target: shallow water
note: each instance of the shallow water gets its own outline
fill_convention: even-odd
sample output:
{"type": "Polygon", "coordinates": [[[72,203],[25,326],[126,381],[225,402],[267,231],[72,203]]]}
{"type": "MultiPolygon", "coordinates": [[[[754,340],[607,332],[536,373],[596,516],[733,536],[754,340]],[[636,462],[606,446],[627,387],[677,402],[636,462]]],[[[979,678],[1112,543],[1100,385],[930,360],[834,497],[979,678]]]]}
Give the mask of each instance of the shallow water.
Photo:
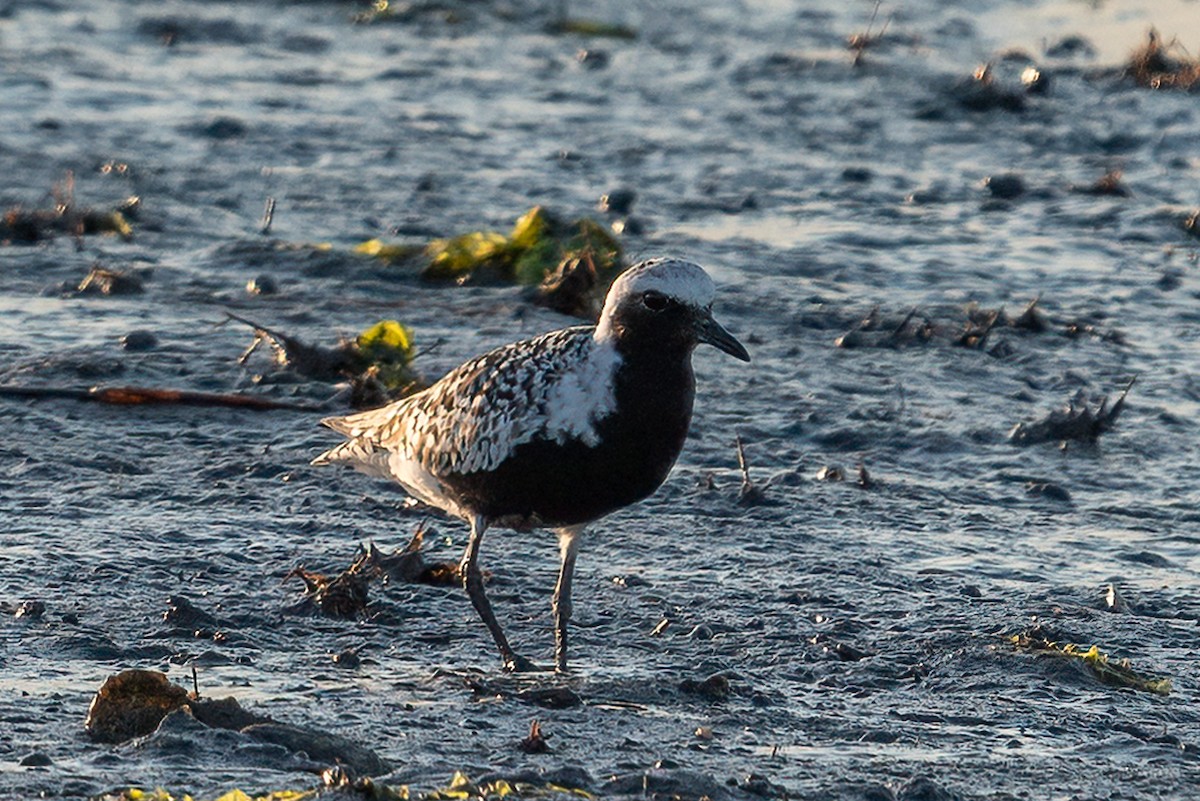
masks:
{"type": "MultiPolygon", "coordinates": [[[[349,3],[40,2],[8,6],[0,19],[0,204],[42,208],[70,170],[78,203],[106,208],[133,193],[144,199],[131,243],[101,236],[0,249],[0,379],[40,385],[136,384],[328,399],[328,385],[262,382],[235,363],[250,334],[219,322],[227,309],[326,345],[388,316],[413,326],[429,378],[488,347],[570,322],[526,303],[518,289],[433,287],[347,252],[364,238],[413,239],[509,225],[535,202],[578,216],[612,188],[634,188],[645,234],[624,239],[631,256],[677,253],[706,264],[721,285],[716,312],[755,356],[747,367],[708,348],[695,356],[700,388],[692,436],[670,481],[650,500],[606,519],[587,539],[577,572],[576,709],[546,710],[513,698],[484,630],[460,592],[428,586],[372,586],[373,618],[343,622],[293,613],[300,585],[280,580],[292,567],[340,571],[363,539],[398,548],[426,516],[388,485],[306,464],[335,438],[315,425],[320,413],[109,407],[63,401],[0,400],[0,599],[9,613],[0,631],[0,796],[81,796],[132,784],[214,795],[313,784],[297,763],[230,733],[183,731],[117,747],[90,744],[81,722],[102,679],[124,667],[161,669],[186,686],[195,662],[203,691],[298,725],[325,728],[373,748],[396,767],[383,780],[429,790],[452,775],[583,769],[566,777],[608,795],[852,798],[1176,798],[1200,780],[1197,417],[1200,395],[1197,243],[1179,224],[1200,203],[1196,95],[1146,91],[1108,72],[1153,26],[1197,52],[1200,35],[1194,3],[933,3],[879,9],[887,34],[854,69],[844,37],[867,29],[872,3],[597,4],[577,12],[636,27],[635,42],[545,35],[546,8],[468,3],[398,24],[352,26],[349,3]],[[1006,638],[1035,622],[1175,683],[1168,698],[1106,687],[1068,662],[1013,653],[1006,638]],[[1077,394],[1113,397],[1136,375],[1126,411],[1096,445],[1014,447],[1005,436],[1015,422],[1039,420],[1077,394]],[[1020,113],[966,111],[953,87],[989,59],[1011,84],[1022,62],[997,59],[1021,47],[1053,82],[1020,113]],[[1035,296],[1050,326],[1043,334],[996,328],[983,351],[953,346],[972,303],[1017,314],[1035,296]],[[886,330],[915,308],[935,335],[900,349],[833,345],[876,307],[886,330]],[[63,293],[95,264],[147,271],[144,295],[102,298],[63,293]],[[161,621],[171,595],[184,595],[219,620],[226,642],[192,638],[161,621]],[[739,505],[735,431],[769,504],[739,505]],[[280,248],[256,232],[266,197],[279,201],[271,236],[286,244],[331,243],[332,250],[280,248]],[[730,675],[731,696],[717,701],[679,689],[720,671],[730,675]],[[817,481],[821,467],[864,464],[876,485],[817,481]],[[1116,168],[1131,197],[1073,193],[1116,168]],[[538,717],[553,752],[528,756],[515,747],[538,717]],[[982,181],[1009,172],[1023,177],[1024,193],[999,200],[982,181]],[[1047,57],[1044,49],[1073,34],[1090,40],[1095,53],[1047,57]],[[157,348],[125,352],[118,339],[136,328],[154,332],[157,348]],[[250,296],[242,287],[261,273],[279,282],[278,295],[250,296]],[[47,604],[40,619],[10,616],[26,598],[47,604]],[[1129,604],[1122,614],[1104,608],[1110,582],[1129,604]],[[364,658],[350,671],[329,658],[349,647],[364,658]],[[1039,482],[1057,485],[1069,499],[1030,491],[1039,482]],[[51,758],[44,768],[17,764],[34,752],[51,758]],[[839,644],[868,655],[843,662],[839,644]]],[[[550,661],[554,538],[494,531],[483,548],[498,614],[529,657],[550,661]]],[[[453,561],[465,540],[464,526],[435,517],[428,557],[453,561]]]]}

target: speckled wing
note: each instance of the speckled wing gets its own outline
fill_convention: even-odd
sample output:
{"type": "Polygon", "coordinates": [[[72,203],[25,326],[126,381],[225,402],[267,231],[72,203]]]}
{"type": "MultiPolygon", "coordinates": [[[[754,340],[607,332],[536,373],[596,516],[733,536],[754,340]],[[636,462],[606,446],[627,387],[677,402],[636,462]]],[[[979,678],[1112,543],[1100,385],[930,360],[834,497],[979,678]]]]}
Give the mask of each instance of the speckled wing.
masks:
{"type": "Polygon", "coordinates": [[[416,463],[433,478],[491,470],[498,466],[518,445],[538,437],[561,440],[573,436],[587,440],[596,418],[607,412],[612,398],[597,397],[588,387],[608,386],[612,358],[598,357],[592,326],[580,326],[552,332],[536,338],[507,345],[464,363],[423,392],[376,410],[321,421],[350,440],[317,457],[313,464],[345,462],[367,473],[396,478],[408,486],[403,477],[416,463]]]}

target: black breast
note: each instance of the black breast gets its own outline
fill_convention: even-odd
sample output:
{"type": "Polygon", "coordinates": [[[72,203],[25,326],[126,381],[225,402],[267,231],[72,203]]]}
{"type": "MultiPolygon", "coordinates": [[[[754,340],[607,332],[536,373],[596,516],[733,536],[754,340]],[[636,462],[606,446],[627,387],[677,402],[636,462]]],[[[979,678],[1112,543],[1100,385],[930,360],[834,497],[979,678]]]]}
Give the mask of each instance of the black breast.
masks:
{"type": "Polygon", "coordinates": [[[575,439],[562,443],[537,439],[516,447],[511,455],[494,471],[442,477],[463,506],[494,521],[518,527],[532,523],[552,527],[586,523],[649,496],[663,483],[682,449],[690,422],[695,389],[689,348],[664,352],[627,354],[616,374],[616,410],[597,425],[599,442],[591,447],[575,439]]]}

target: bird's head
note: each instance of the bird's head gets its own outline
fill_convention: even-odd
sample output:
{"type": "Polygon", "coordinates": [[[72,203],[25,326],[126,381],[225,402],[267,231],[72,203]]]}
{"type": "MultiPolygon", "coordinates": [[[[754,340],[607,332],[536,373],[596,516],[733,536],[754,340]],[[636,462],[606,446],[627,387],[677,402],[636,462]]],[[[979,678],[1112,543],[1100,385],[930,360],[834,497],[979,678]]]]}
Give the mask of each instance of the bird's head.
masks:
{"type": "Polygon", "coordinates": [[[743,361],[750,361],[750,356],[744,347],[713,318],[711,309],[715,288],[711,278],[698,264],[672,258],[658,258],[642,262],[630,268],[617,277],[609,289],[596,331],[597,340],[652,342],[665,346],[673,345],[689,352],[699,343],[707,343],[743,361]]]}

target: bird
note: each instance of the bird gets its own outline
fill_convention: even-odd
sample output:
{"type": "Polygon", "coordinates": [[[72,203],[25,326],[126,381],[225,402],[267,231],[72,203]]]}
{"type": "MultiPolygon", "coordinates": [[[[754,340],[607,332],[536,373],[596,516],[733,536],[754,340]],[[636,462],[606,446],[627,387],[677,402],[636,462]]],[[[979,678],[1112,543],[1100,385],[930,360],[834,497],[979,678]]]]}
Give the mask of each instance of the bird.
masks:
{"type": "Polygon", "coordinates": [[[463,587],[494,640],[506,671],[520,672],[540,670],[511,647],[486,595],[478,558],[484,533],[493,526],[523,531],[549,528],[557,533],[561,563],[551,602],[555,629],[555,671],[568,672],[567,625],[572,615],[572,578],[584,528],[608,514],[646,498],[663,484],[681,451],[690,425],[695,389],[691,355],[699,343],[706,343],[749,363],[747,349],[711,315],[716,286],[701,266],[675,257],[644,260],[621,273],[612,281],[596,325],[572,326],[494,349],[457,367],[427,389],[377,409],[320,421],[347,439],[313,459],[313,465],[344,464],[369,475],[394,480],[415,499],[469,523],[470,533],[459,567],[463,587]]]}

